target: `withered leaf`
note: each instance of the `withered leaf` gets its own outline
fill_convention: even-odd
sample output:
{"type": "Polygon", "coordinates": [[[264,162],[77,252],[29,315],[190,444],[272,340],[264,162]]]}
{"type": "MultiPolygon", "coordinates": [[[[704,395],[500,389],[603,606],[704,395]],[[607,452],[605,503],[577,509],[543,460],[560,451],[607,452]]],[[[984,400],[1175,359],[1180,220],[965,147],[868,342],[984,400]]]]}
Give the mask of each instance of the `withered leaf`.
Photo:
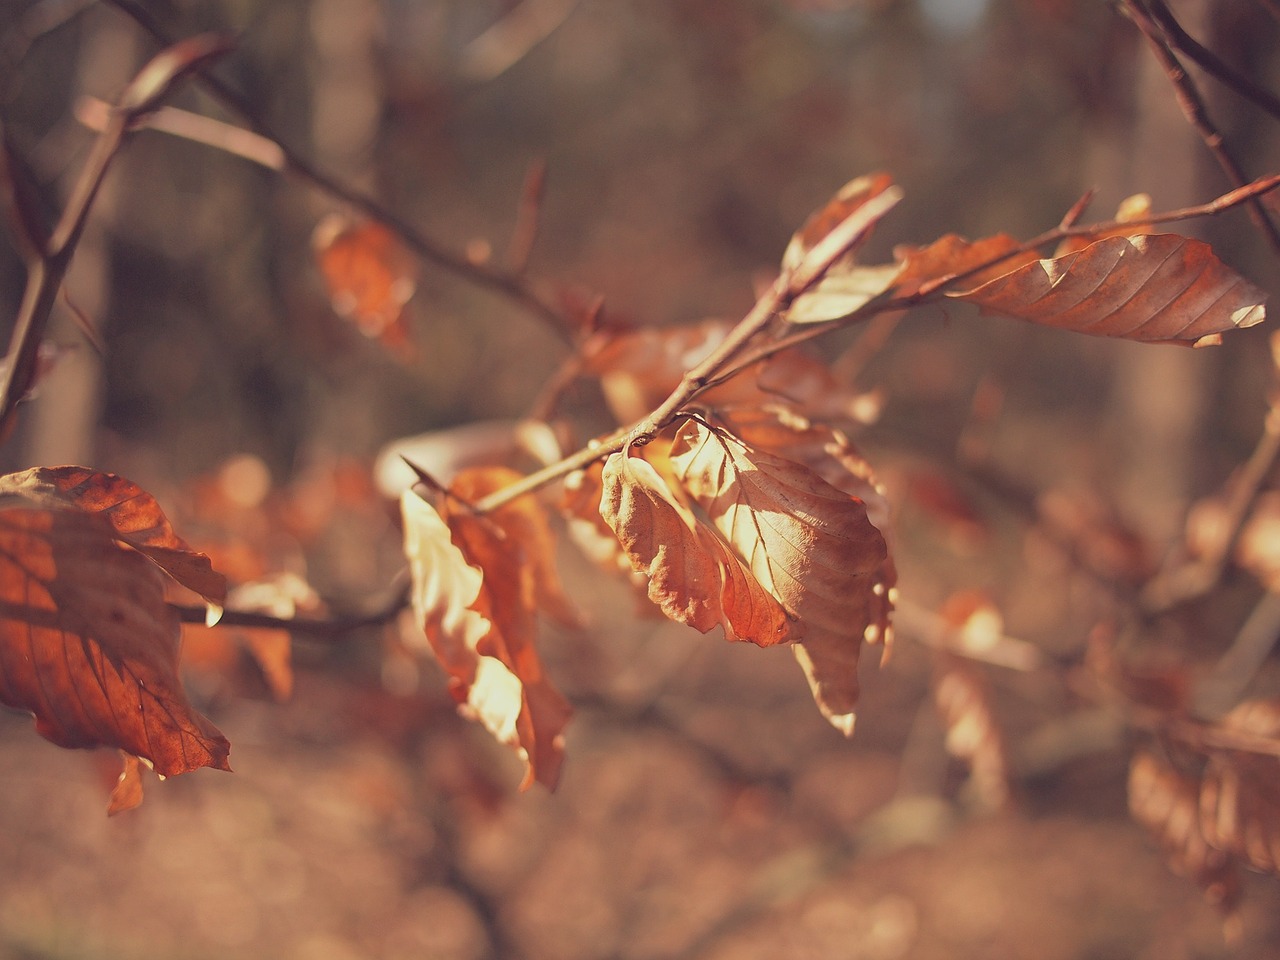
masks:
{"type": "Polygon", "coordinates": [[[986,810],[998,810],[1007,806],[1011,798],[1006,746],[1003,733],[994,712],[989,682],[971,663],[953,655],[939,655],[933,682],[934,702],[945,728],[945,744],[948,752],[969,767],[970,783],[977,800],[986,810]]]}
{"type": "Polygon", "coordinates": [[[915,295],[924,285],[940,282],[978,270],[964,281],[970,288],[1005,275],[1017,268],[1038,259],[1031,251],[1017,252],[1022,244],[1009,234],[999,234],[973,242],[954,234],[947,234],[925,247],[898,247],[894,252],[902,267],[895,290],[901,296],[915,295]]]}
{"type": "Polygon", "coordinates": [[[148,760],[163,777],[209,766],[227,770],[228,742],[188,701],[178,678],[179,619],[164,598],[164,577],[159,568],[138,550],[121,546],[109,513],[29,507],[17,492],[0,496],[0,701],[34,713],[38,732],[63,747],[113,746],[148,760]]]}
{"type": "Polygon", "coordinates": [[[1075,332],[1152,342],[1214,343],[1224,331],[1251,326],[1263,320],[1265,294],[1218,260],[1207,243],[1170,234],[1102,238],[1080,250],[1058,258],[1037,260],[975,287],[948,293],[950,297],[975,303],[985,310],[1075,332]]]}
{"type": "Polygon", "coordinates": [[[12,506],[75,511],[98,516],[106,523],[113,538],[132,547],[148,557],[176,581],[217,606],[225,603],[226,579],[213,569],[209,557],[196,551],[177,535],[155,499],[135,484],[116,475],[73,466],[41,468],[0,476],[0,509],[12,506]]]}
{"type": "Polygon", "coordinates": [[[318,223],[312,235],[312,247],[333,308],[340,316],[351,321],[364,336],[379,340],[392,350],[407,351],[411,344],[404,310],[417,289],[417,264],[411,253],[388,227],[373,221],[353,222],[338,214],[331,214],[318,223]]]}
{"type": "Polygon", "coordinates": [[[752,447],[728,432],[691,419],[679,429],[670,454],[676,476],[760,583],[780,602],[793,622],[792,636],[797,640],[796,654],[806,672],[820,709],[839,729],[851,734],[858,691],[857,664],[861,642],[884,638],[892,606],[888,584],[880,579],[888,553],[885,539],[867,517],[866,504],[831,485],[806,466],[752,447]]]}
{"type": "Polygon", "coordinates": [[[790,625],[785,611],[713,531],[703,526],[649,462],[628,450],[612,455],[604,467],[600,514],[614,532],[635,569],[647,576],[649,597],[669,618],[705,633],[720,624],[729,640],[744,640],[766,646],[788,640],[790,625]]]}
{"type": "MultiPolygon", "coordinates": [[[[440,514],[410,490],[402,495],[406,550],[413,580],[412,603],[428,644],[449,675],[453,694],[463,708],[486,726],[495,737],[521,752],[528,764],[524,787],[535,781],[554,788],[563,760],[562,733],[571,709],[545,675],[534,646],[537,604],[551,596],[546,574],[535,571],[547,559],[536,556],[539,546],[527,537],[525,506],[509,505],[482,519],[447,501],[440,514]]],[[[509,472],[469,471],[456,478],[453,492],[459,497],[478,496],[509,483],[509,472]]]]}
{"type": "Polygon", "coordinates": [[[122,770],[110,795],[107,812],[109,817],[138,807],[143,802],[143,789],[139,759],[131,754],[122,753],[123,764],[122,770]]]}
{"type": "MultiPolygon", "coordinates": [[[[1201,827],[1209,844],[1236,856],[1254,869],[1273,874],[1280,873],[1280,761],[1277,757],[1232,751],[1223,751],[1212,756],[1205,770],[1200,797],[1201,827]]],[[[1220,720],[1221,729],[1275,742],[1280,740],[1280,702],[1271,700],[1250,700],[1240,704],[1220,720]]]]}
{"type": "Polygon", "coordinates": [[[1236,863],[1230,855],[1210,844],[1203,833],[1199,813],[1199,788],[1196,778],[1178,770],[1162,757],[1144,750],[1136,752],[1131,759],[1128,783],[1128,799],[1131,816],[1155,837],[1164,849],[1171,869],[1178,874],[1192,879],[1204,892],[1207,898],[1225,912],[1231,912],[1239,899],[1241,882],[1236,863]]]}
{"type": "Polygon", "coordinates": [[[808,218],[803,226],[792,236],[782,258],[783,273],[793,271],[811,250],[816,246],[837,226],[870,200],[893,187],[893,179],[886,173],[876,173],[856,178],[843,186],[831,200],[808,218]]]}
{"type": "Polygon", "coordinates": [[[902,268],[898,264],[869,266],[856,264],[837,264],[808,290],[795,299],[783,313],[786,320],[796,324],[823,323],[846,317],[862,309],[893,288],[902,268]]]}

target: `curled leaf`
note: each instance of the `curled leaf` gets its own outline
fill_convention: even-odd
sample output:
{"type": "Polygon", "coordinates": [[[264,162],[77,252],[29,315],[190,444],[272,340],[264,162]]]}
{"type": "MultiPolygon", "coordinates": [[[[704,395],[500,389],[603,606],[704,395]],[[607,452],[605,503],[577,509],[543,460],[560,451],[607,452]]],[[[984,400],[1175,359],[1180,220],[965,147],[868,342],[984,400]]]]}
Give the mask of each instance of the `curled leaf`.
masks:
{"type": "Polygon", "coordinates": [[[1194,881],[1204,892],[1206,897],[1226,913],[1232,912],[1240,896],[1240,877],[1233,858],[1208,842],[1201,828],[1198,785],[1195,778],[1174,768],[1167,760],[1151,752],[1139,751],[1131,759],[1128,787],[1129,808],[1132,817],[1155,837],[1163,848],[1173,871],[1194,881]]]}
{"type": "Polygon", "coordinates": [[[843,186],[832,199],[808,218],[803,226],[791,238],[782,258],[782,268],[785,273],[795,270],[808,254],[838,226],[865,204],[893,187],[892,177],[884,173],[876,173],[856,178],[843,186]]]}

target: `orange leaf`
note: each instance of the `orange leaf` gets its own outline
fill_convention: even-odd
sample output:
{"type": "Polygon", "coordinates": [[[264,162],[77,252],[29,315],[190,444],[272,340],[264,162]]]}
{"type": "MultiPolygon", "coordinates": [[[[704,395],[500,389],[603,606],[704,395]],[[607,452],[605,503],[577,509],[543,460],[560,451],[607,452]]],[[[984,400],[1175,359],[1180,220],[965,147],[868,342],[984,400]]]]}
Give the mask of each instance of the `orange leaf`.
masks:
{"type": "Polygon", "coordinates": [[[1015,253],[1021,245],[1015,238],[1006,234],[999,234],[973,242],[954,234],[947,234],[927,246],[918,248],[902,247],[895,249],[895,253],[902,266],[895,291],[901,296],[912,296],[927,284],[941,282],[979,268],[984,268],[965,280],[969,286],[977,285],[1007,274],[1023,264],[1036,261],[1038,257],[1032,252],[1015,253]],[[983,266],[998,258],[1004,258],[990,266],[983,266]]]}
{"type": "MultiPolygon", "coordinates": [[[[447,500],[440,514],[409,490],[401,498],[405,524],[405,545],[413,580],[412,603],[433,652],[447,671],[457,701],[499,739],[521,752],[529,764],[523,787],[536,780],[551,788],[556,784],[563,759],[562,733],[572,710],[547,679],[533,644],[536,629],[535,608],[538,602],[555,607],[557,586],[550,583],[535,537],[529,537],[529,506],[513,503],[484,518],[476,518],[447,500]]],[[[455,487],[476,496],[510,483],[510,471],[472,471],[458,476],[455,487]]]]}
{"type": "Polygon", "coordinates": [[[788,640],[789,626],[786,612],[742,563],[711,530],[703,526],[648,461],[627,451],[610,456],[604,468],[600,513],[617,537],[635,569],[648,577],[648,595],[670,619],[689,625],[704,633],[720,624],[728,640],[745,640],[766,646],[788,640]]]}
{"type": "Polygon", "coordinates": [[[883,172],[857,178],[844,185],[830,201],[809,217],[803,226],[792,237],[783,255],[782,266],[784,273],[794,270],[809,252],[823,240],[828,234],[868,201],[890,189],[893,185],[892,178],[883,172]]]}
{"type": "Polygon", "coordinates": [[[62,747],[114,746],[150,761],[157,772],[166,777],[206,766],[227,769],[228,743],[219,731],[190,706],[178,678],[179,621],[175,612],[164,602],[164,576],[140,551],[120,546],[108,516],[65,509],[37,509],[24,506],[22,496],[12,493],[0,498],[0,701],[33,712],[39,733],[62,747]]]}
{"type": "Polygon", "coordinates": [[[1219,261],[1206,243],[1176,235],[1157,234],[1126,237],[1108,237],[1066,256],[1028,263],[998,278],[947,296],[976,303],[985,311],[1004,314],[1043,325],[1091,334],[1152,342],[1213,343],[1224,331],[1251,326],[1263,320],[1265,294],[1219,261]]]}
{"type": "Polygon", "coordinates": [[[312,236],[313,250],[333,307],[340,316],[353,322],[364,336],[381,340],[388,347],[402,350],[409,347],[410,341],[404,314],[406,306],[416,291],[416,261],[392,231],[380,223],[369,221],[354,223],[334,213],[320,221],[312,236]]]}
{"type": "Polygon", "coordinates": [[[976,797],[984,808],[995,811],[1004,808],[1010,803],[1009,773],[1004,735],[995,716],[990,688],[985,676],[969,663],[953,655],[940,655],[933,683],[934,702],[945,727],[945,744],[948,753],[965,763],[970,770],[970,783],[976,797]]]}
{"type": "Polygon", "coordinates": [[[107,813],[109,817],[138,807],[143,802],[143,789],[139,758],[123,752],[123,767],[116,784],[110,796],[107,813]]]}
{"type": "MultiPolygon", "coordinates": [[[[1209,843],[1238,857],[1254,869],[1273,874],[1280,873],[1280,765],[1275,757],[1224,751],[1213,756],[1206,769],[1200,795],[1201,827],[1209,843]]],[[[1280,740],[1280,702],[1272,700],[1250,700],[1240,704],[1220,720],[1218,726],[1226,730],[1272,741],[1280,740]]]]}
{"type": "Polygon", "coordinates": [[[800,643],[796,651],[821,710],[836,727],[851,734],[858,691],[857,664],[861,642],[885,638],[892,604],[888,584],[881,579],[888,552],[883,536],[869,520],[865,503],[826,482],[808,467],[752,447],[727,432],[690,419],[679,431],[672,446],[671,461],[680,481],[761,584],[782,604],[793,624],[792,636],[800,643]]]}
{"type": "Polygon", "coordinates": [[[197,552],[177,536],[155,499],[135,484],[114,474],[97,472],[81,467],[69,467],[37,468],[0,477],[0,509],[9,504],[39,507],[52,510],[72,510],[100,517],[109,527],[110,535],[147,556],[176,581],[216,605],[223,605],[226,595],[226,579],[213,569],[208,557],[197,552]]]}
{"type": "Polygon", "coordinates": [[[1230,855],[1210,845],[1202,832],[1197,784],[1194,778],[1174,768],[1167,760],[1151,752],[1141,751],[1132,756],[1128,784],[1129,809],[1133,819],[1149,830],[1165,850],[1171,870],[1191,879],[1201,887],[1206,897],[1228,913],[1233,910],[1240,897],[1240,877],[1234,860],[1230,855]]]}

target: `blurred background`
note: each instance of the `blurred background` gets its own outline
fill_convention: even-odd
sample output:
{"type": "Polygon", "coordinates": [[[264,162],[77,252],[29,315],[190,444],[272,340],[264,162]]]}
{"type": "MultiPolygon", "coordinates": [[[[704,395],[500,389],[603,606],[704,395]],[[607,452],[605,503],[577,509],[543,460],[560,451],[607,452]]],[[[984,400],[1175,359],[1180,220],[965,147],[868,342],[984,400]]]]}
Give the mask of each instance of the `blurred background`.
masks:
{"type": "MultiPolygon", "coordinates": [[[[986,812],[965,793],[929,697],[930,655],[911,635],[956,591],[976,590],[1003,615],[1004,630],[1065,660],[1077,658],[1103,603],[1034,529],[1046,496],[1094,541],[1122,544],[1117,577],[1141,575],[1179,540],[1188,505],[1218,489],[1256,444],[1274,372],[1264,328],[1199,351],[1092,340],[954,308],[917,310],[864,362],[839,364],[859,348],[851,331],[819,341],[812,351],[882,398],[882,415],[854,438],[890,488],[903,599],[915,611],[888,666],[866,662],[857,736],[847,742],[819,717],[788,654],[741,648],[636,614],[630,593],[566,550],[563,574],[594,626],[545,637],[547,669],[576,707],[561,790],[517,793],[518,763],[454,713],[441,679],[377,630],[296,645],[294,695],[278,703],[252,663],[187,631],[192,696],[232,740],[234,776],[203,772],[150,787],[143,808],[108,821],[101,813],[118,761],[54,749],[19,715],[0,717],[0,958],[402,958],[940,959],[1272,957],[1280,940],[1275,881],[1248,881],[1238,949],[1224,944],[1221,919],[1126,814],[1126,746],[1052,677],[990,670],[1018,781],[1013,809],[986,812]],[[964,442],[1006,486],[984,485],[959,467],[964,442]]],[[[641,326],[741,317],[803,219],[853,176],[884,169],[907,193],[864,250],[867,262],[947,233],[1038,235],[1095,187],[1090,219],[1108,219],[1123,198],[1145,190],[1160,210],[1206,201],[1230,189],[1132,25],[1108,5],[1039,0],[235,0],[146,3],[136,5],[174,37],[231,29],[239,43],[215,71],[295,153],[382,203],[459,256],[505,253],[527,171],[545,161],[548,176],[529,281],[549,303],[603,303],[607,318],[641,326]]],[[[313,255],[313,231],[326,214],[351,212],[302,180],[185,138],[141,130],[114,165],[79,249],[50,337],[64,348],[0,458],[5,470],[75,462],[120,473],[155,493],[183,532],[238,582],[289,569],[338,605],[367,606],[385,595],[400,563],[395,514],[368,474],[375,454],[395,438],[528,414],[567,355],[554,329],[510,301],[424,263],[405,321],[410,350],[390,350],[335,312],[313,255]],[[80,334],[77,312],[98,329],[101,352],[80,334]]],[[[111,101],[158,46],[119,5],[71,0],[0,0],[0,117],[54,219],[92,144],[84,98],[111,101]]],[[[1264,3],[1194,2],[1175,5],[1184,26],[1258,84],[1280,86],[1279,25],[1264,3]]],[[[1277,122],[1206,80],[1210,113],[1250,177],[1276,172],[1277,122]]],[[[1168,627],[1168,652],[1199,662],[1226,648],[1258,595],[1245,583],[1168,627]]],[[[1179,225],[1260,286],[1275,291],[1276,257],[1241,211],[1179,225]]],[[[0,246],[0,311],[15,315],[25,276],[13,243],[0,246]]],[[[560,406],[583,429],[600,427],[600,393],[579,383],[560,406]]],[[[171,101],[184,110],[239,123],[192,83],[171,101]]]]}

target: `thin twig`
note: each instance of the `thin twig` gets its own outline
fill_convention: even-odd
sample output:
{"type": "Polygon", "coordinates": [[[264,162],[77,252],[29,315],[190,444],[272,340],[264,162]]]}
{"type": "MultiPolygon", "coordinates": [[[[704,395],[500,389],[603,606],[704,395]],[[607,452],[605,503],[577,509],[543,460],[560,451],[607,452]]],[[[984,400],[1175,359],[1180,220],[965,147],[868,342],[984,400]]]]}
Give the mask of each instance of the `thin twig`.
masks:
{"type": "MultiPolygon", "coordinates": [[[[1237,187],[1244,186],[1248,179],[1227,146],[1223,136],[1210,119],[1204,102],[1196,86],[1175,54],[1153,12],[1156,8],[1161,8],[1162,21],[1177,27],[1174,17],[1159,0],[1124,0],[1123,9],[1143,34],[1157,60],[1174,87],[1176,99],[1187,119],[1206,145],[1231,183],[1237,187]]],[[[1250,216],[1275,253],[1280,257],[1280,235],[1263,206],[1255,199],[1248,203],[1250,216]]]]}
{"type": "MultiPolygon", "coordinates": [[[[367,612],[321,618],[303,617],[282,617],[260,612],[231,609],[224,610],[217,622],[217,626],[253,629],[277,629],[313,639],[339,639],[359,629],[382,626],[393,621],[409,604],[409,588],[406,582],[399,587],[390,599],[380,607],[367,612]]],[[[203,605],[176,604],[169,604],[183,623],[204,625],[208,624],[208,609],[203,605]]],[[[397,579],[406,579],[403,575],[397,579]]]]}
{"type": "MultiPolygon", "coordinates": [[[[254,132],[279,146],[285,161],[284,172],[307,182],[315,189],[350,206],[364,216],[381,223],[396,232],[415,253],[423,259],[477,286],[505,297],[545,323],[567,342],[572,342],[572,331],[565,317],[536,293],[521,277],[493,269],[447,249],[429,238],[414,226],[370,196],[322,171],[284,143],[259,116],[249,101],[206,70],[200,70],[197,78],[206,91],[254,132]]],[[[172,42],[171,37],[146,10],[132,0],[104,0],[132,20],[158,43],[168,47],[172,42]]]]}

